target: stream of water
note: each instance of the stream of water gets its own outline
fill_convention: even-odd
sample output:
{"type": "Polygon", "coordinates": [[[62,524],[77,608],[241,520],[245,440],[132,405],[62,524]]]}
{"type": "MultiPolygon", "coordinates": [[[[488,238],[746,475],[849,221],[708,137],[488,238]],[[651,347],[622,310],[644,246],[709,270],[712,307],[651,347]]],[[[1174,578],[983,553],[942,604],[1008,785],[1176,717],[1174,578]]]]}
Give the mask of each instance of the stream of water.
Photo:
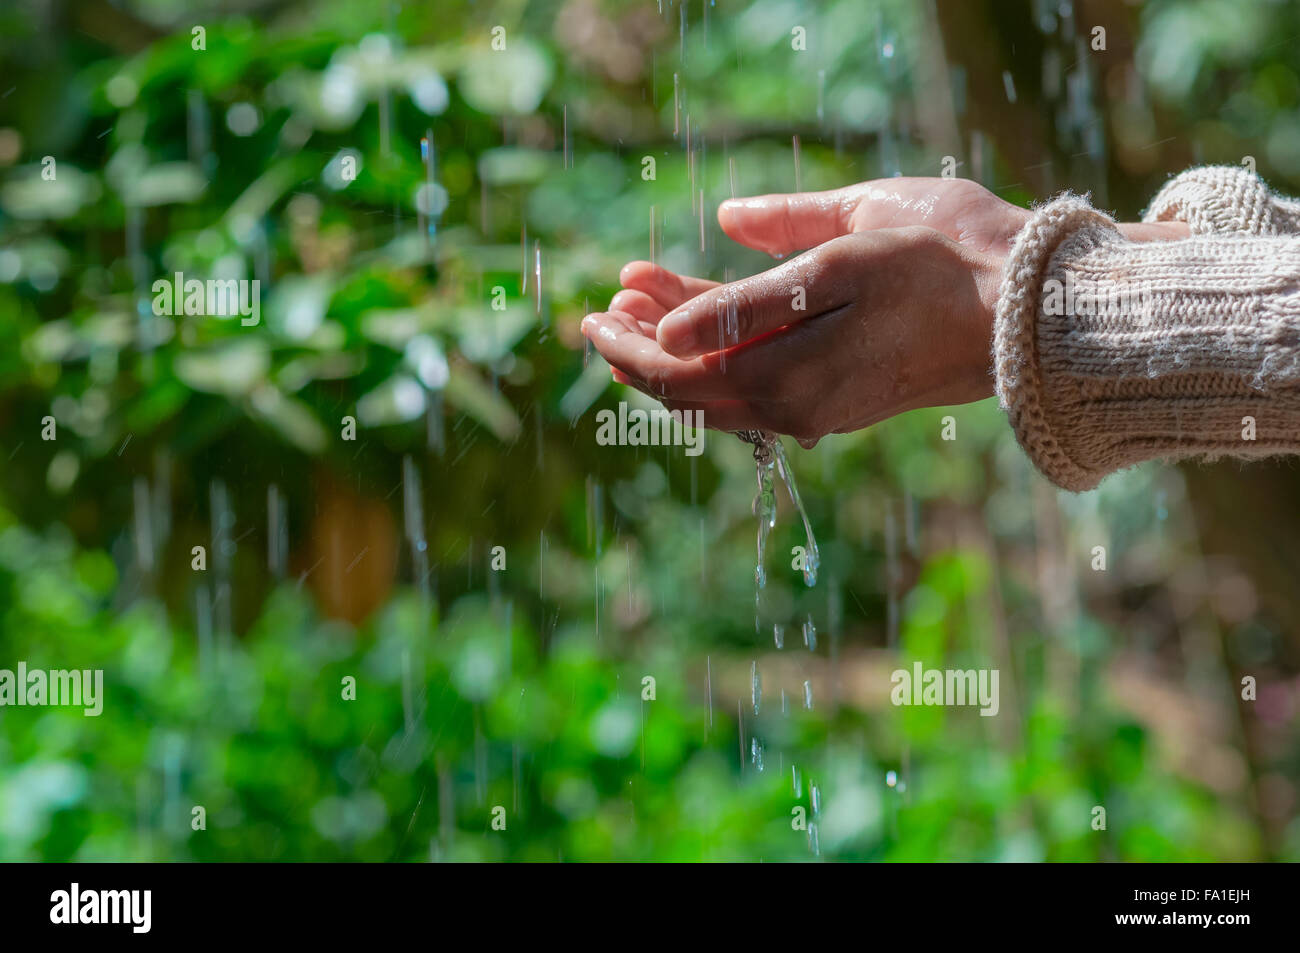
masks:
{"type": "MultiPolygon", "coordinates": [[[[808,587],[815,586],[820,565],[820,555],[810,522],[782,444],[774,435],[766,431],[747,431],[736,433],[742,440],[753,444],[758,488],[753,505],[753,511],[758,520],[757,541],[757,558],[755,572],[756,594],[756,609],[767,580],[765,564],[767,541],[772,530],[775,526],[777,509],[774,474],[780,477],[803,524],[806,542],[802,565],[803,578],[808,587]]],[[[761,624],[756,612],[756,626],[761,624]]]]}
{"type": "MultiPolygon", "coordinates": [[[[805,584],[810,588],[816,585],[820,563],[820,555],[810,522],[796,483],[792,468],[776,435],[767,431],[742,431],[735,434],[742,440],[753,445],[757,487],[752,509],[757,521],[755,580],[755,631],[761,633],[764,627],[762,597],[767,582],[766,553],[769,537],[775,527],[777,510],[775,476],[779,476],[803,525],[806,541],[800,566],[805,584]]],[[[810,786],[812,816],[807,829],[810,853],[820,856],[820,841],[817,823],[821,808],[819,788],[810,786]]],[[[755,717],[759,716],[762,696],[762,683],[757,661],[751,662],[751,702],[755,717]]],[[[750,740],[750,765],[758,771],[763,771],[763,744],[755,733],[750,740]]],[[[816,651],[816,628],[810,613],[802,626],[805,647],[811,652],[816,651]]],[[[784,627],[778,622],[772,622],[775,647],[780,651],[784,646],[784,627]]],[[[813,705],[811,680],[803,683],[804,708],[812,711],[813,705]]],[[[798,798],[803,784],[797,767],[791,764],[793,785],[798,798]]],[[[782,716],[789,714],[782,689],[782,716]]]]}

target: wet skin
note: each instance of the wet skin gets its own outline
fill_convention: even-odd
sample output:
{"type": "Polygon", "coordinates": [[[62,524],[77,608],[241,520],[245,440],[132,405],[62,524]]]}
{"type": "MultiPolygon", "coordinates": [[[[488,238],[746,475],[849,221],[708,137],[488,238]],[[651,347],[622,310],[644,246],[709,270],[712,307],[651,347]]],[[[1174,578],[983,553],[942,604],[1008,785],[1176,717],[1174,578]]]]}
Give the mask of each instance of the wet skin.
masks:
{"type": "MultiPolygon", "coordinates": [[[[702,410],[707,427],[723,430],[763,429],[791,435],[808,448],[826,434],[853,432],[910,409],[960,404],[992,396],[991,343],[994,312],[1005,259],[1014,237],[1031,215],[965,179],[895,178],[864,183],[829,192],[765,196],[724,202],[718,211],[719,224],[734,241],[778,257],[811,248],[767,271],[726,285],[674,273],[645,261],[630,262],[619,273],[623,289],[612,298],[608,310],[585,317],[581,328],[612,367],[614,378],[661,400],[669,409],[702,410]],[[732,317],[738,333],[723,340],[718,330],[732,317]]],[[[1167,240],[1186,236],[1182,223],[1122,224],[1119,229],[1132,241],[1167,240]]]]}

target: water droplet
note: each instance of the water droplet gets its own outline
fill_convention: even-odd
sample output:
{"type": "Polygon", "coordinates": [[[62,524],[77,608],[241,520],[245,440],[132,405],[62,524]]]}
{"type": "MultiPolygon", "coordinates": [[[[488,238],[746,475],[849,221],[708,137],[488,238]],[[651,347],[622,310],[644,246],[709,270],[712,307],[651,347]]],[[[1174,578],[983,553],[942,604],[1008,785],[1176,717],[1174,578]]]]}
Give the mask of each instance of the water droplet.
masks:
{"type": "Polygon", "coordinates": [[[817,643],[816,638],[817,634],[815,625],[810,614],[802,626],[805,646],[808,648],[810,652],[815,652],[817,643]]]}

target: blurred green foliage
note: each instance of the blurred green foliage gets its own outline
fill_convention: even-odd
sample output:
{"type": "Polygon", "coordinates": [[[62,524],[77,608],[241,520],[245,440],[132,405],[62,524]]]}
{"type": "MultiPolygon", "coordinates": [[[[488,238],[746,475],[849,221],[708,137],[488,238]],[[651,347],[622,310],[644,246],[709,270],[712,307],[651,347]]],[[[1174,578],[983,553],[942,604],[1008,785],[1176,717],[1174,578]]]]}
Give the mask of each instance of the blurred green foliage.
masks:
{"type": "MultiPolygon", "coordinates": [[[[61,709],[0,709],[0,859],[551,860],[1158,860],[1297,858],[1300,836],[1253,804],[1225,660],[1201,645],[1185,669],[1164,667],[1166,623],[1133,597],[1197,558],[1177,472],[1144,467],[1081,499],[1058,499],[1030,472],[995,405],[918,412],[792,456],[823,552],[822,581],[809,591],[781,556],[802,540],[783,496],[769,599],[786,647],[754,625],[752,473],[747,447],[712,432],[698,461],[672,448],[598,448],[595,409],[628,399],[576,334],[576,318],[608,301],[621,263],[639,256],[719,279],[764,268],[761,256],[727,245],[710,212],[727,195],[827,187],[895,172],[936,173],[943,148],[921,135],[921,73],[939,61],[934,24],[912,3],[675,2],[247,3],[232,12],[152,2],[16,5],[3,14],[0,219],[0,667],[104,668],[108,699],[98,719],[61,709]],[[1001,668],[1002,712],[891,706],[888,672],[916,660],[929,667],[1001,668]],[[151,282],[173,274],[262,280],[262,322],[152,314],[151,282]],[[1175,736],[1200,730],[1187,700],[1210,707],[1212,770],[1190,771],[1175,736]],[[1094,539],[1108,540],[1118,582],[1081,580],[1094,539]],[[286,506],[288,567],[276,567],[269,486],[286,506]],[[1166,692],[1160,711],[1124,695],[1136,656],[1152,662],[1137,692],[1166,692]],[[400,535],[417,500],[428,550],[400,535]],[[958,414],[960,441],[938,439],[944,414],[958,414]],[[806,26],[810,52],[791,56],[793,24],[806,26]],[[209,547],[209,569],[192,570],[192,546],[209,547]],[[505,546],[506,571],[489,569],[489,547],[505,546]],[[40,440],[45,415],[58,419],[58,441],[40,440]],[[508,48],[492,51],[491,28],[504,23],[508,48]],[[1093,806],[1107,806],[1107,830],[1092,830],[1093,806]],[[432,172],[420,160],[425,133],[435,145],[432,172]],[[358,441],[341,439],[345,416],[357,417],[358,441]],[[814,651],[799,636],[808,619],[820,634],[814,651]],[[192,806],[206,808],[206,831],[191,830],[192,806]],[[750,690],[754,666],[763,686],[757,715],[750,690]]],[[[1137,64],[1153,98],[1088,107],[1121,138],[1183,122],[1205,159],[1258,135],[1260,169],[1293,176],[1284,131],[1296,114],[1294,50],[1255,43],[1293,17],[1281,4],[1248,4],[1249,16],[1221,17],[1225,5],[1156,3],[1136,14],[1137,64]],[[1202,97],[1231,73],[1234,91],[1212,107],[1202,97]],[[1189,5],[1229,23],[1207,31],[1189,5]]],[[[1076,28],[1028,3],[990,28],[1028,37],[1076,28]]],[[[989,183],[1017,180],[997,154],[989,183]]]]}

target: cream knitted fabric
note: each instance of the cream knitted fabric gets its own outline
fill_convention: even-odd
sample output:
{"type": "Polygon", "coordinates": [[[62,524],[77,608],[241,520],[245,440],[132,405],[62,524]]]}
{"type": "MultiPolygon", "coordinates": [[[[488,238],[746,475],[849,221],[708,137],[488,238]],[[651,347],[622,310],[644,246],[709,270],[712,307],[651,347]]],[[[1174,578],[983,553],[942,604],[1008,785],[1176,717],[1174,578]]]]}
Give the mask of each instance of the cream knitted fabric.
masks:
{"type": "Polygon", "coordinates": [[[1253,185],[1236,174],[1245,170],[1197,169],[1172,181],[1159,195],[1147,218],[1188,220],[1195,235],[1179,241],[1137,243],[1123,239],[1112,220],[1078,197],[1067,195],[1039,209],[1017,237],[1008,259],[997,305],[994,352],[998,394],[1020,442],[1037,467],[1058,485],[1071,490],[1091,490],[1109,472],[1149,459],[1228,455],[1251,457],[1300,452],[1300,236],[1295,236],[1290,203],[1271,196],[1255,176],[1253,185]]]}
{"type": "Polygon", "coordinates": [[[1193,234],[1242,232],[1257,235],[1294,234],[1300,231],[1300,202],[1273,194],[1256,174],[1237,166],[1209,166],[1191,169],[1170,180],[1156,196],[1144,217],[1146,222],[1185,221],[1193,234]]]}

